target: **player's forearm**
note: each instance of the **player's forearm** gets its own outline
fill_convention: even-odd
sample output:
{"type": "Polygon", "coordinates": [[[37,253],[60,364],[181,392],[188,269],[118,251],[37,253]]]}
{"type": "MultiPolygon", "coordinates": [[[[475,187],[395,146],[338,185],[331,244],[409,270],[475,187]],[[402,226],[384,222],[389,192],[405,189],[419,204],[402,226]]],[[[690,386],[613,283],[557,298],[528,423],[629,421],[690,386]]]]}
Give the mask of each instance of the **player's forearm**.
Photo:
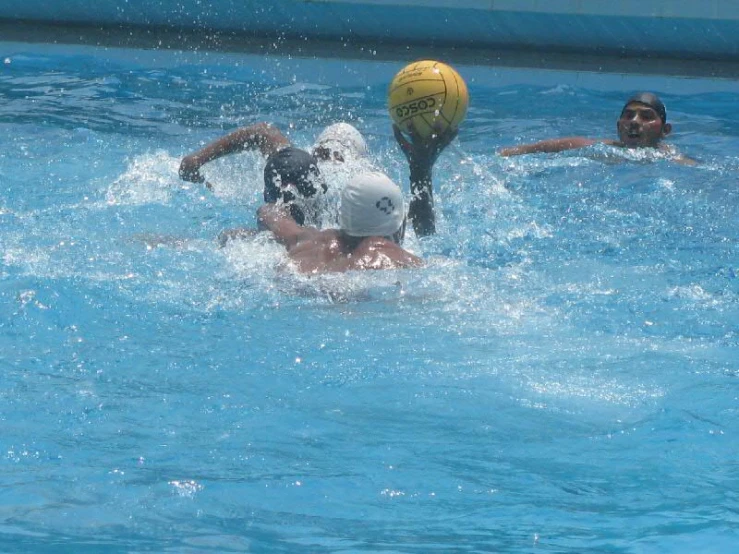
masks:
{"type": "Polygon", "coordinates": [[[553,139],[512,147],[504,148],[499,151],[500,155],[506,157],[534,153],[554,153],[572,149],[580,148],[594,144],[598,140],[581,137],[566,137],[568,138],[553,139]]]}
{"type": "Polygon", "coordinates": [[[409,208],[409,218],[414,228],[416,235],[420,237],[430,235],[435,233],[435,218],[433,202],[432,177],[432,172],[430,167],[415,167],[411,166],[410,180],[411,198],[409,208]]]}
{"type": "Polygon", "coordinates": [[[273,204],[265,204],[258,209],[257,214],[257,224],[259,228],[274,232],[274,230],[278,228],[280,220],[284,219],[287,215],[273,204]]]}
{"type": "Polygon", "coordinates": [[[196,179],[200,181],[199,171],[203,165],[209,162],[242,149],[237,147],[234,141],[230,140],[229,137],[224,137],[187,156],[182,159],[179,172],[181,177],[187,180],[192,180],[196,179]]]}
{"type": "Polygon", "coordinates": [[[298,242],[303,230],[286,211],[284,207],[273,204],[266,204],[258,209],[257,216],[257,222],[258,228],[272,232],[277,241],[289,248],[298,242]]]}
{"type": "Polygon", "coordinates": [[[201,165],[227,155],[233,154],[247,149],[251,135],[246,133],[244,129],[239,129],[209,144],[202,149],[196,152],[194,156],[201,165]]]}
{"type": "Polygon", "coordinates": [[[205,146],[205,147],[190,155],[200,166],[221,157],[247,150],[260,150],[263,154],[268,155],[281,148],[290,144],[278,129],[266,123],[260,123],[251,126],[238,129],[205,146]]]}
{"type": "Polygon", "coordinates": [[[512,147],[508,147],[504,148],[499,151],[499,155],[504,157],[508,157],[520,155],[535,152],[535,151],[532,147],[535,145],[522,145],[520,146],[512,147]]]}

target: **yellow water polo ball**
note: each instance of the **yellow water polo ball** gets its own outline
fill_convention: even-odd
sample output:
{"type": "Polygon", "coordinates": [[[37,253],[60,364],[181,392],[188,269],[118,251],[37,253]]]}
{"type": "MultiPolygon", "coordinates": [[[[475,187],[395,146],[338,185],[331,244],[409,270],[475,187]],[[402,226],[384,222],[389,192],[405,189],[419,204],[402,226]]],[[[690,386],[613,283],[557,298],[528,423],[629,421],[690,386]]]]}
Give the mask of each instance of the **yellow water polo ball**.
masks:
{"type": "Polygon", "coordinates": [[[420,136],[424,137],[443,131],[449,127],[456,128],[465,118],[469,102],[469,97],[466,83],[459,74],[449,65],[433,60],[424,60],[409,64],[396,74],[389,87],[388,104],[390,115],[393,120],[404,133],[409,133],[412,125],[420,136]]]}

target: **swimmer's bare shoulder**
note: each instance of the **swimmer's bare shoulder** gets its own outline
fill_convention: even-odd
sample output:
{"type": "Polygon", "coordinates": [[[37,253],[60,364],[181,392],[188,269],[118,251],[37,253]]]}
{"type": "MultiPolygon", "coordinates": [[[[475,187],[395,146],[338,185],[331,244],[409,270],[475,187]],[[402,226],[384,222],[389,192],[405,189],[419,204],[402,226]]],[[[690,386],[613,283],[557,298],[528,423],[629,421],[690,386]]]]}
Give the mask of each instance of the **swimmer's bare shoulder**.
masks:
{"type": "Polygon", "coordinates": [[[391,241],[381,237],[367,237],[348,256],[348,269],[392,269],[413,268],[423,266],[423,260],[391,241]]]}
{"type": "Polygon", "coordinates": [[[673,145],[663,143],[658,146],[659,151],[667,155],[670,160],[678,164],[688,166],[693,166],[698,165],[698,161],[685,155],[680,153],[673,145]]]}
{"type": "Polygon", "coordinates": [[[320,230],[309,227],[301,227],[281,208],[274,205],[264,205],[258,211],[258,221],[273,233],[277,241],[286,247],[288,256],[300,272],[309,274],[343,272],[352,270],[395,269],[418,267],[423,264],[421,259],[405,250],[394,242],[382,237],[368,237],[361,239],[350,237],[338,229],[320,230]]]}
{"type": "Polygon", "coordinates": [[[412,254],[393,242],[381,237],[366,237],[355,248],[348,250],[345,239],[340,230],[325,230],[306,234],[288,249],[288,255],[299,271],[306,274],[337,273],[356,270],[377,270],[415,268],[423,265],[422,259],[412,254]]]}
{"type": "Polygon", "coordinates": [[[339,232],[335,230],[327,230],[321,231],[310,229],[291,244],[286,244],[288,255],[299,271],[303,273],[318,273],[342,271],[338,262],[342,259],[342,246],[339,232]]]}

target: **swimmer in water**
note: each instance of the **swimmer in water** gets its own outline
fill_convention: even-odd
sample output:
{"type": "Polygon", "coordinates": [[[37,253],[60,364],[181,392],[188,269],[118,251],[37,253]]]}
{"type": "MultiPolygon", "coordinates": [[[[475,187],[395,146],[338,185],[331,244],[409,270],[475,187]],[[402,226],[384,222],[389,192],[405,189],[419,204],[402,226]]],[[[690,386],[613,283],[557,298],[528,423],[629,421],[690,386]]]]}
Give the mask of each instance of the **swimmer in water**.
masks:
{"type": "MultiPolygon", "coordinates": [[[[264,178],[264,202],[275,202],[279,198],[288,208],[296,222],[303,224],[319,225],[319,221],[335,213],[336,209],[330,209],[326,194],[329,189],[319,167],[328,170],[333,166],[343,165],[358,161],[365,161],[368,153],[366,141],[360,132],[350,124],[342,122],[327,126],[318,137],[310,153],[294,148],[289,140],[275,127],[266,123],[260,123],[239,129],[184,157],[179,168],[179,176],[186,181],[205,184],[210,190],[214,188],[199,171],[203,165],[227,155],[249,150],[257,150],[267,157],[264,178]],[[313,193],[314,187],[307,185],[309,181],[319,183],[317,193],[313,193]]],[[[219,236],[219,242],[222,246],[232,239],[248,238],[256,233],[254,229],[238,228],[224,231],[219,236]]],[[[339,183],[335,171],[329,171],[331,183],[338,195],[339,183]]]]}
{"type": "MultiPolygon", "coordinates": [[[[280,194],[284,204],[289,205],[296,223],[318,224],[319,207],[326,204],[325,194],[328,189],[321,175],[320,167],[327,168],[326,163],[334,165],[366,159],[368,153],[367,144],[360,132],[348,123],[339,123],[328,126],[318,137],[308,160],[305,155],[298,156],[290,142],[277,128],[265,123],[260,123],[239,129],[183,158],[179,170],[180,177],[187,181],[206,184],[207,188],[212,188],[199,171],[203,165],[224,156],[246,150],[258,150],[268,157],[268,163],[265,169],[265,202],[274,202],[274,187],[269,183],[275,181],[280,183],[278,188],[289,186],[296,174],[309,175],[311,179],[320,179],[321,185],[317,195],[306,196],[299,186],[287,191],[288,195],[280,194]],[[267,171],[272,159],[298,164],[298,158],[302,161],[303,169],[278,167],[276,171],[267,171]],[[279,153],[286,149],[290,151],[290,155],[283,158],[279,153]],[[316,168],[306,167],[312,163],[316,168]],[[281,173],[287,171],[287,177],[281,173]]],[[[405,137],[398,128],[394,127],[395,137],[408,160],[410,169],[411,201],[408,213],[417,236],[421,237],[435,232],[435,222],[431,179],[433,165],[440,153],[456,135],[456,130],[450,130],[427,137],[422,137],[413,131],[405,137]]],[[[219,238],[220,245],[225,245],[231,239],[252,236],[255,230],[240,228],[224,231],[219,238]]]]}
{"type": "Polygon", "coordinates": [[[400,245],[405,229],[405,211],[402,193],[396,184],[387,176],[378,172],[366,172],[355,177],[341,192],[340,217],[340,229],[319,230],[313,227],[300,226],[285,208],[277,204],[266,204],[259,209],[257,215],[259,224],[273,233],[278,242],[286,247],[288,256],[301,273],[311,274],[343,272],[351,270],[375,270],[420,267],[423,263],[420,258],[403,249],[400,245]]]}
{"type": "Polygon", "coordinates": [[[665,105],[655,94],[647,92],[640,92],[629,98],[623,108],[617,123],[618,140],[606,139],[596,139],[584,137],[570,137],[546,140],[534,143],[505,148],[499,151],[500,155],[505,157],[533,153],[552,153],[581,148],[600,143],[622,148],[651,148],[667,154],[672,160],[685,165],[696,165],[696,161],[679,154],[671,147],[663,142],[672,129],[672,125],[668,123],[665,105]]]}
{"type": "MultiPolygon", "coordinates": [[[[275,127],[267,123],[259,123],[251,126],[241,128],[212,142],[201,149],[184,157],[181,161],[179,173],[180,178],[188,182],[203,183],[212,190],[212,185],[206,181],[199,169],[207,163],[228,155],[250,150],[259,150],[264,156],[268,157],[282,149],[292,146],[291,142],[275,127]]],[[[328,126],[318,137],[311,153],[319,163],[324,162],[340,163],[354,159],[360,159],[367,156],[367,147],[365,139],[359,131],[350,124],[342,122],[328,126]]]]}
{"type": "MultiPolygon", "coordinates": [[[[263,198],[266,203],[280,205],[298,225],[311,224],[316,226],[325,207],[325,196],[328,188],[318,168],[316,158],[306,151],[292,147],[284,147],[269,155],[264,170],[264,181],[263,198]]],[[[218,239],[221,246],[233,239],[243,239],[254,235],[258,230],[246,228],[237,228],[224,231],[220,234],[218,239]]]]}

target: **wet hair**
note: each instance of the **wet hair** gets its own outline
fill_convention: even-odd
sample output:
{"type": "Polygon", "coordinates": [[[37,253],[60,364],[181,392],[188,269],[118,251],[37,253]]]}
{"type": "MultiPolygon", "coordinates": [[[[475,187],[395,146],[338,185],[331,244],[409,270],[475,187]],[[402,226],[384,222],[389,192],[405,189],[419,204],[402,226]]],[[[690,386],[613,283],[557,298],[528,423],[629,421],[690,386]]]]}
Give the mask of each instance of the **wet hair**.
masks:
{"type": "Polygon", "coordinates": [[[290,213],[297,223],[304,224],[305,220],[305,214],[302,208],[296,204],[296,192],[303,198],[312,198],[319,194],[327,193],[327,187],[318,169],[315,158],[307,152],[298,148],[289,147],[279,150],[268,157],[264,172],[264,202],[273,203],[280,201],[289,206],[290,213]]]}
{"type": "Polygon", "coordinates": [[[641,92],[634,95],[628,99],[623,108],[621,114],[621,116],[628,106],[633,103],[638,103],[649,107],[655,110],[656,113],[660,116],[663,125],[667,122],[666,109],[664,104],[657,95],[647,92],[641,92]]]}

